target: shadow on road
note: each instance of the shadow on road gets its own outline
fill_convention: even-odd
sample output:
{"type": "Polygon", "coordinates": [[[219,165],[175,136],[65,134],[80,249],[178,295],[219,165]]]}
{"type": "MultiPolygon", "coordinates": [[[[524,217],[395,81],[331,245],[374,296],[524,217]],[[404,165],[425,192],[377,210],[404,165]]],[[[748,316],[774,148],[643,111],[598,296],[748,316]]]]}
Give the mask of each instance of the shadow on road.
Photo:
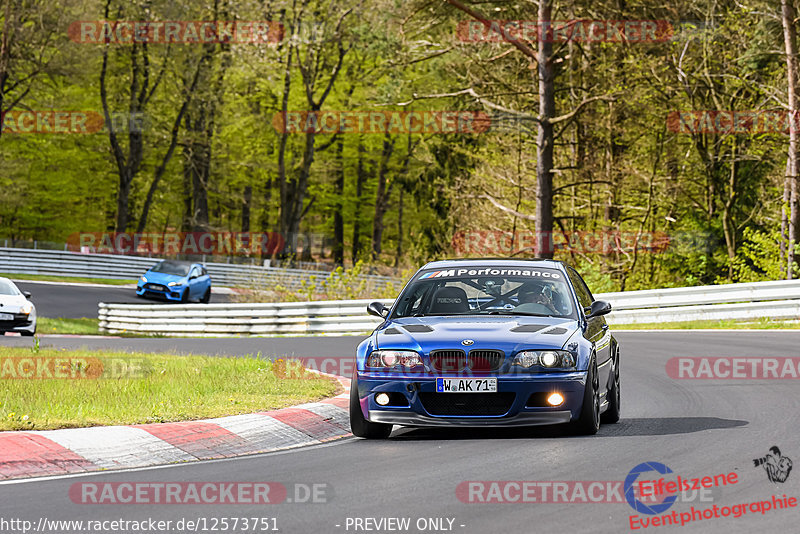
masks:
{"type": "MultiPolygon", "coordinates": [[[[596,437],[654,436],[693,433],[707,430],[735,428],[747,425],[749,421],[725,419],[714,417],[672,417],[668,418],[638,418],[622,419],[616,424],[602,426],[596,437]]],[[[401,432],[396,431],[390,439],[399,441],[501,439],[534,439],[563,437],[582,438],[570,434],[569,428],[563,425],[514,428],[490,428],[407,429],[401,432]]]]}

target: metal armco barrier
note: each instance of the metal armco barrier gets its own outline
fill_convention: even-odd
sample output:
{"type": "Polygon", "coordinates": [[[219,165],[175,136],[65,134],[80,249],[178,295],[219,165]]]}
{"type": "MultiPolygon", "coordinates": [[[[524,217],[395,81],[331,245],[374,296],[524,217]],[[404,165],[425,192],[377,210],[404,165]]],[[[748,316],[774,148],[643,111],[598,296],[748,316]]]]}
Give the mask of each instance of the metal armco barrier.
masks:
{"type": "MultiPolygon", "coordinates": [[[[5,248],[0,248],[0,272],[23,274],[116,279],[136,279],[161,259],[158,258],[100,254],[84,254],[60,251],[5,248]]],[[[318,283],[329,278],[330,272],[293,269],[273,268],[249,265],[217,263],[204,263],[215,286],[281,285],[290,289],[300,286],[302,281],[310,282],[313,276],[318,283]]],[[[374,275],[362,275],[359,279],[383,286],[388,283],[399,284],[401,280],[389,277],[374,275]]]]}
{"type": "MultiPolygon", "coordinates": [[[[99,304],[100,330],[110,333],[126,332],[183,336],[343,334],[359,334],[368,332],[382,321],[365,313],[369,300],[263,304],[153,305],[99,304]]],[[[607,318],[611,324],[626,324],[728,319],[739,320],[766,318],[781,319],[800,319],[800,281],[768,282],[677,288],[598,294],[594,298],[611,302],[613,311],[607,318]]],[[[380,300],[388,307],[392,300],[380,300]]]]}
{"type": "MultiPolygon", "coordinates": [[[[125,332],[185,336],[210,335],[214,336],[235,335],[347,334],[371,331],[381,320],[366,314],[366,306],[372,300],[351,300],[286,303],[181,305],[137,305],[100,303],[98,313],[101,331],[109,333],[120,333],[125,332]]],[[[381,300],[386,305],[390,305],[393,300],[381,300]]]]}

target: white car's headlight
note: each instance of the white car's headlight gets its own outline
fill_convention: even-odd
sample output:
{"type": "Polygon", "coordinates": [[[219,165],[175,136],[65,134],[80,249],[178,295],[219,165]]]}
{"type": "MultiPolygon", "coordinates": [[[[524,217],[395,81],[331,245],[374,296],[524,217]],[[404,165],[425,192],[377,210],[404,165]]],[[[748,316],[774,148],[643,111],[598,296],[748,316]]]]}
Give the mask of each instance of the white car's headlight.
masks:
{"type": "Polygon", "coordinates": [[[523,351],[517,354],[512,363],[513,365],[525,368],[539,367],[547,369],[565,368],[569,369],[575,367],[575,357],[572,352],[564,350],[537,350],[533,351],[523,351]]]}
{"type": "Polygon", "coordinates": [[[393,368],[398,369],[419,367],[423,365],[421,357],[417,352],[405,350],[378,350],[372,352],[367,359],[367,366],[373,368],[381,368],[386,369],[393,368]]]}
{"type": "Polygon", "coordinates": [[[20,309],[20,313],[27,315],[29,315],[33,310],[33,304],[31,303],[26,303],[22,305],[20,309]]]}

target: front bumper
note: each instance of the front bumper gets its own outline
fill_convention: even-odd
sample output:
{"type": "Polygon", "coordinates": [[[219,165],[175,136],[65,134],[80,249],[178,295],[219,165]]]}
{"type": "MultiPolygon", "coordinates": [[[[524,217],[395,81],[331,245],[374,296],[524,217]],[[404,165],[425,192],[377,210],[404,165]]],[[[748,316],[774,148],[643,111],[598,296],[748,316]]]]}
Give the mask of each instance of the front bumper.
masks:
{"type": "Polygon", "coordinates": [[[10,321],[0,321],[0,333],[9,332],[35,332],[36,326],[36,313],[26,314],[14,313],[14,319],[10,321]]]}
{"type": "Polygon", "coordinates": [[[149,284],[144,284],[139,283],[136,292],[138,296],[146,298],[158,298],[170,301],[180,301],[182,297],[183,292],[189,290],[184,286],[176,286],[172,287],[164,286],[165,289],[162,290],[149,287],[149,284]]]}
{"type": "MultiPolygon", "coordinates": [[[[586,371],[507,376],[494,374],[498,380],[498,392],[514,399],[496,415],[472,415],[468,413],[442,415],[436,413],[451,400],[461,402],[465,397],[458,399],[451,393],[436,393],[436,376],[405,376],[387,378],[385,374],[376,376],[368,373],[358,373],[358,395],[363,414],[367,421],[405,426],[432,427],[454,426],[469,427],[504,427],[544,425],[566,423],[579,418],[582,405],[586,380],[586,371]],[[556,407],[545,406],[533,401],[538,395],[559,392],[564,398],[564,402],[556,407]],[[391,394],[392,405],[380,406],[375,401],[375,395],[382,392],[391,394]]],[[[480,397],[485,393],[470,393],[467,402],[479,403],[490,397],[480,397]]]]}

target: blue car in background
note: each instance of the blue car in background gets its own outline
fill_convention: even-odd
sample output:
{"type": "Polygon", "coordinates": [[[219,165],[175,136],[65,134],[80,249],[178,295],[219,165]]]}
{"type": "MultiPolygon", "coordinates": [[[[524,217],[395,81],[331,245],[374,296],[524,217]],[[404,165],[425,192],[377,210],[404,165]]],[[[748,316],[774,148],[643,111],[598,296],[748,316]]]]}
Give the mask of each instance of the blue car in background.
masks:
{"type": "Polygon", "coordinates": [[[211,292],[211,279],[203,264],[169,260],[163,260],[149,270],[138,280],[136,295],[143,298],[159,298],[184,303],[191,300],[205,303],[209,303],[211,292]]]}
{"type": "Polygon", "coordinates": [[[567,424],[578,434],[596,434],[602,421],[615,424],[620,418],[620,350],[603,316],[612,311],[609,303],[595,300],[581,276],[572,268],[560,262],[549,260],[494,259],[490,260],[451,260],[428,263],[413,276],[389,310],[379,302],[370,303],[366,311],[384,320],[371,335],[358,346],[350,400],[350,422],[354,436],[380,439],[388,437],[394,425],[417,427],[486,427],[567,424]]]}

